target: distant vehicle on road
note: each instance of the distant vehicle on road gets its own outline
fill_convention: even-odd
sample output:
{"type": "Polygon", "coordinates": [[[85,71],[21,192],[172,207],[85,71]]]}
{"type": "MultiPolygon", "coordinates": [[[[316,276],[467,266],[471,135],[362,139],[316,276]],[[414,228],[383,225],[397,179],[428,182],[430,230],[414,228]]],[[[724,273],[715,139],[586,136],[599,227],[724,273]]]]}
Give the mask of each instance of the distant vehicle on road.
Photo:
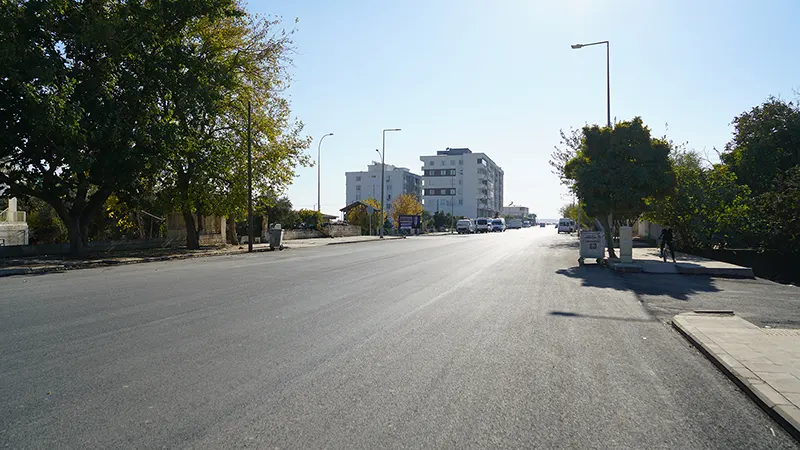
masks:
{"type": "Polygon", "coordinates": [[[531,222],[527,220],[525,220],[522,225],[524,229],[525,228],[531,227],[531,222]]]}
{"type": "Polygon", "coordinates": [[[558,233],[570,233],[574,232],[575,228],[575,222],[571,219],[565,218],[561,218],[557,226],[558,230],[558,233]]]}
{"type": "Polygon", "coordinates": [[[523,228],[524,224],[522,220],[520,219],[510,219],[506,224],[506,228],[509,229],[519,229],[523,228]]]}
{"type": "Polygon", "coordinates": [[[505,219],[503,218],[496,218],[491,221],[492,229],[490,230],[497,232],[503,232],[506,230],[506,226],[505,219]]]}
{"type": "Polygon", "coordinates": [[[471,219],[460,219],[456,225],[456,229],[459,234],[471,234],[476,232],[476,226],[475,222],[471,219]]]}
{"type": "Polygon", "coordinates": [[[547,225],[543,222],[538,224],[540,225],[539,226],[542,228],[543,228],[547,225]]]}
{"type": "Polygon", "coordinates": [[[478,218],[475,220],[476,226],[476,232],[483,233],[492,231],[492,226],[491,219],[483,218],[478,218]]]}

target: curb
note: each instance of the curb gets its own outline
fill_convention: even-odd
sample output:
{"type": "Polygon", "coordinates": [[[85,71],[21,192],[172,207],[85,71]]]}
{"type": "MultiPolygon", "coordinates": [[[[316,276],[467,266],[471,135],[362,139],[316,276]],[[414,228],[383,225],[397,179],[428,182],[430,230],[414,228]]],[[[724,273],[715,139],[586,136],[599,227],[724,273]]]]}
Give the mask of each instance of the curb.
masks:
{"type": "MultiPolygon", "coordinates": [[[[11,276],[44,274],[64,271],[124,265],[175,260],[180,260],[194,258],[238,255],[248,253],[244,251],[242,252],[206,253],[195,253],[159,256],[147,257],[132,257],[121,260],[115,259],[104,259],[88,262],[66,262],[62,264],[45,266],[0,268],[0,278],[11,276]]],[[[363,241],[337,242],[332,242],[316,246],[310,246],[306,248],[321,247],[332,245],[354,244],[368,242],[382,242],[379,240],[365,240],[363,241]]],[[[254,248],[252,253],[271,252],[271,248],[254,248]]],[[[384,241],[401,239],[403,238],[394,236],[390,237],[386,236],[384,241]]],[[[284,245],[284,249],[290,249],[290,245],[284,245]]],[[[304,247],[297,247],[296,249],[301,249],[304,247]]]]}
{"type": "Polygon", "coordinates": [[[703,342],[704,334],[691,325],[682,320],[682,313],[673,317],[671,322],[673,327],[730,379],[773,419],[783,427],[792,436],[800,442],[800,417],[793,415],[791,410],[784,405],[776,402],[789,402],[784,397],[743,366],[733,357],[716,345],[703,342]]]}

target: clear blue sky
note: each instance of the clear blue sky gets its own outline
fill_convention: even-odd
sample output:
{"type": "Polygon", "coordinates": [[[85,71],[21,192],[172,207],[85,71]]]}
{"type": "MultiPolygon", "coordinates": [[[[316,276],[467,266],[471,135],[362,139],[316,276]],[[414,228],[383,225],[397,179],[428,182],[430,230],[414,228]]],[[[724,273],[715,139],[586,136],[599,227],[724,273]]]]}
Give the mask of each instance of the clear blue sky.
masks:
{"type": "MultiPolygon", "coordinates": [[[[505,201],[528,207],[542,218],[558,218],[558,208],[569,200],[548,166],[549,155],[559,139],[559,129],[606,122],[605,51],[601,45],[572,51],[569,44],[611,40],[612,116],[621,121],[640,115],[656,136],[664,135],[716,158],[712,148],[721,149],[731,136],[731,119],[773,95],[792,100],[800,88],[800,26],[800,0],[751,1],[677,0],[668,1],[530,0],[484,2],[469,0],[387,2],[370,0],[336,1],[275,0],[250,2],[250,11],[283,16],[288,27],[296,27],[293,81],[290,93],[294,114],[306,124],[305,132],[315,139],[309,151],[316,160],[318,138],[329,131],[336,134],[324,140],[322,162],[322,211],[336,215],[345,202],[345,171],[363,170],[377,155],[383,128],[402,128],[403,132],[387,134],[387,163],[408,167],[420,173],[419,156],[449,147],[467,147],[487,154],[505,170],[505,201]]],[[[296,208],[312,208],[316,202],[316,168],[303,168],[288,193],[296,208]]]]}

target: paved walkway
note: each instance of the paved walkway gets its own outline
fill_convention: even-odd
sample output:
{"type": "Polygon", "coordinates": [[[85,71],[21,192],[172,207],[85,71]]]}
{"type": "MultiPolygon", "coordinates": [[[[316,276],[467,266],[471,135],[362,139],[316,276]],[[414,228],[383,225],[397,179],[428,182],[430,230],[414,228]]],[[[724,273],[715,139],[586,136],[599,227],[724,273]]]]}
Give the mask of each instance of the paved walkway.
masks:
{"type": "Polygon", "coordinates": [[[673,325],[699,348],[741,387],[752,394],[759,404],[784,425],[791,434],[800,440],[800,330],[792,329],[761,328],[733,314],[684,313],[673,317],[673,325]]]}
{"type": "Polygon", "coordinates": [[[754,278],[753,272],[751,268],[739,266],[724,262],[712,260],[684,253],[676,252],[676,263],[673,264],[669,256],[666,264],[660,257],[658,248],[653,247],[635,248],[633,250],[633,263],[627,263],[609,262],[609,266],[619,271],[626,272],[639,272],[659,274],[697,274],[754,278]]]}

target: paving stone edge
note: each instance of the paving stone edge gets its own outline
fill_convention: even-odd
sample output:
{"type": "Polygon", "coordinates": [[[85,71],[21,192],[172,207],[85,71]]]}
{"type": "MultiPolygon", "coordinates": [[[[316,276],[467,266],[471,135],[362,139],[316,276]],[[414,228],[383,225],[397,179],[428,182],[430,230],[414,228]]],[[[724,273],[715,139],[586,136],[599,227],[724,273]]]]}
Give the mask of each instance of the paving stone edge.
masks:
{"type": "Polygon", "coordinates": [[[800,442],[800,418],[794,416],[781,405],[777,405],[771,398],[775,395],[781,395],[764,383],[743,366],[739,367],[730,361],[737,361],[732,356],[725,352],[703,333],[693,326],[685,322],[680,314],[673,317],[672,322],[673,327],[696,348],[703,354],[771,417],[777,422],[791,435],[800,442]],[[748,377],[747,373],[751,374],[754,378],[748,377]]]}

